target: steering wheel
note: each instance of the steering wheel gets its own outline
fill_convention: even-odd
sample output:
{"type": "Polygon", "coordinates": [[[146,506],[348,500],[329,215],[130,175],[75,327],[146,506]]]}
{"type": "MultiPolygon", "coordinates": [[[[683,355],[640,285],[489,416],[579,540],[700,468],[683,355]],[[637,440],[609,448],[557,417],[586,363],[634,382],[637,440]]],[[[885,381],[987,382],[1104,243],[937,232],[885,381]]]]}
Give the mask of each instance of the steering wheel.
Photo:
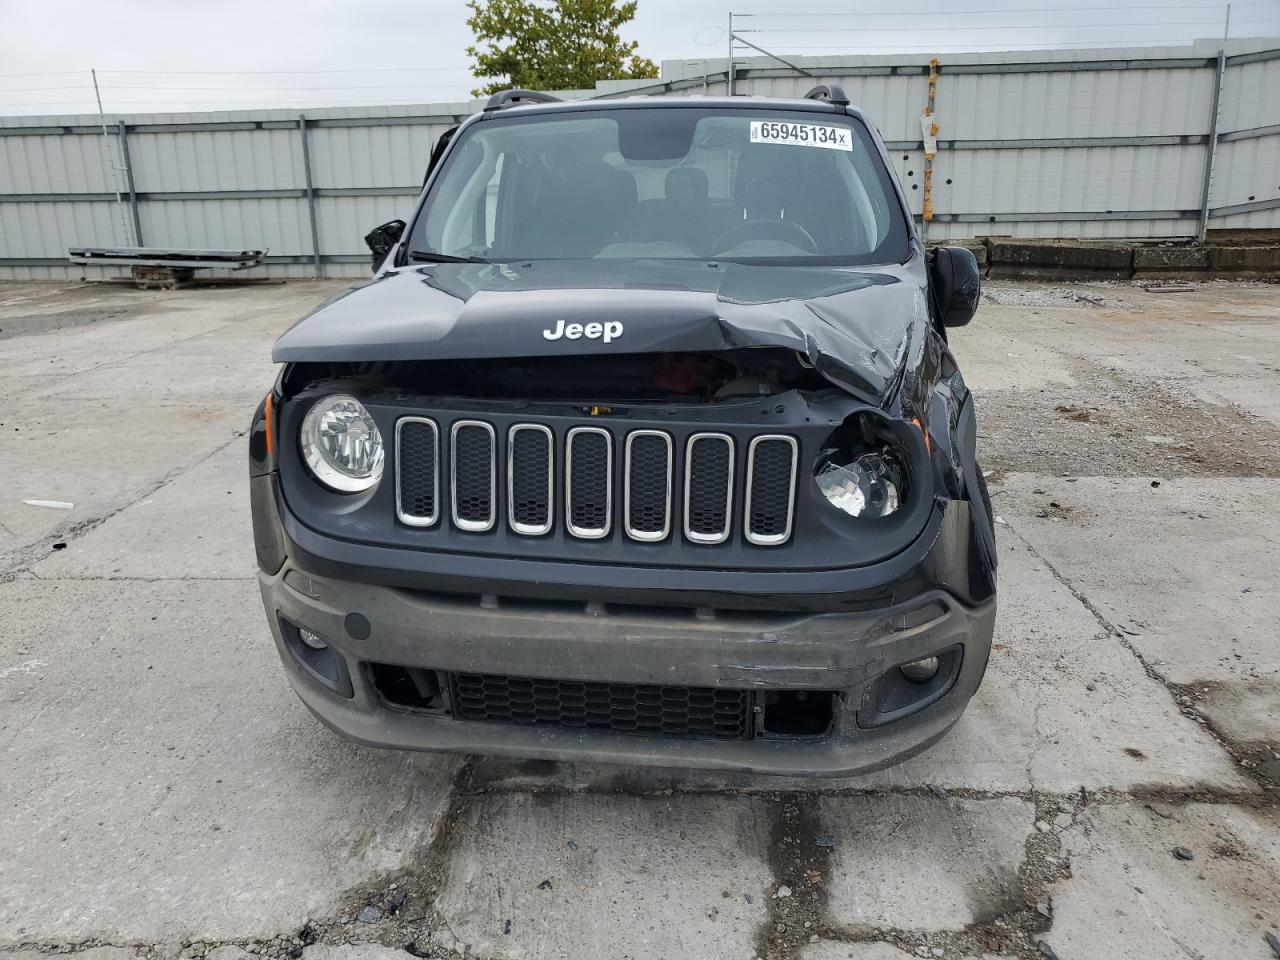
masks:
{"type": "Polygon", "coordinates": [[[776,238],[791,242],[799,241],[796,245],[806,248],[810,253],[818,254],[818,246],[812,235],[801,225],[793,221],[766,219],[754,219],[736,225],[723,233],[713,242],[710,248],[713,255],[750,240],[767,238],[771,235],[776,238]]]}

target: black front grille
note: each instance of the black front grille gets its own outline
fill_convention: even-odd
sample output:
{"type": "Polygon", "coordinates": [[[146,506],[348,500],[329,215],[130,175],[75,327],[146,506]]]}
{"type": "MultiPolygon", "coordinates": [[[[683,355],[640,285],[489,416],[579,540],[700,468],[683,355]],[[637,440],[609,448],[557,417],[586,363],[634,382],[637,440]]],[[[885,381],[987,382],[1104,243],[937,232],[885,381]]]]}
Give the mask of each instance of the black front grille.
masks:
{"type": "Polygon", "coordinates": [[[494,484],[495,454],[493,429],[486,424],[471,422],[459,422],[454,424],[453,459],[453,496],[455,520],[466,529],[487,529],[494,523],[494,484]]]}
{"type": "Polygon", "coordinates": [[[570,432],[568,440],[568,519],[571,532],[581,536],[603,536],[608,532],[611,506],[611,444],[609,435],[605,430],[594,428],[579,428],[570,432]]]}
{"type": "Polygon", "coordinates": [[[397,456],[399,460],[398,481],[398,507],[401,519],[413,525],[429,525],[436,522],[438,498],[437,490],[439,453],[437,426],[430,420],[405,418],[398,422],[397,456]]]}
{"type": "Polygon", "coordinates": [[[449,417],[402,416],[396,424],[396,515],[405,525],[427,529],[440,523],[471,533],[491,532],[498,526],[521,537],[547,536],[558,529],[570,540],[603,540],[616,536],[651,545],[683,539],[698,545],[721,545],[738,538],[758,547],[782,547],[792,540],[800,446],[797,437],[763,432],[741,437],[725,433],[669,431],[649,425],[635,430],[615,423],[608,426],[522,422],[505,423],[449,417]]]}
{"type": "Polygon", "coordinates": [[[746,507],[749,538],[754,542],[767,545],[784,540],[789,536],[791,524],[791,505],[794,489],[795,463],[795,442],[787,437],[775,436],[755,438],[750,449],[747,503],[746,507]]]}
{"type": "Polygon", "coordinates": [[[450,676],[453,712],[457,719],[527,725],[544,725],[651,736],[739,740],[748,738],[751,731],[751,691],[742,690],[526,678],[453,672],[450,676]]]}
{"type": "Polygon", "coordinates": [[[731,439],[720,435],[699,434],[691,438],[689,444],[686,477],[686,535],[695,540],[710,543],[721,542],[728,537],[733,455],[731,439]]]}

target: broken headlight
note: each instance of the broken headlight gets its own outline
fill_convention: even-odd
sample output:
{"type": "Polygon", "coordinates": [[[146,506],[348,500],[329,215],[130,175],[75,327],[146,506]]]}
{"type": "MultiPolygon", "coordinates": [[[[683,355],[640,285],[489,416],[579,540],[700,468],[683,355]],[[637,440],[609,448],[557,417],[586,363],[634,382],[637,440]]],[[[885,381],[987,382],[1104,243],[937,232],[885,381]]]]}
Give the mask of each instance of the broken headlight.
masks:
{"type": "Polygon", "coordinates": [[[820,453],[815,469],[815,481],[819,490],[829,503],[853,517],[885,517],[897,511],[907,496],[907,472],[897,454],[888,448],[851,454],[832,448],[820,453]]]}
{"type": "Polygon", "coordinates": [[[313,474],[325,485],[336,491],[350,493],[366,491],[377,484],[382,475],[384,459],[383,441],[374,420],[365,407],[352,396],[334,395],[322,399],[313,404],[303,419],[300,442],[304,460],[313,474]]]}

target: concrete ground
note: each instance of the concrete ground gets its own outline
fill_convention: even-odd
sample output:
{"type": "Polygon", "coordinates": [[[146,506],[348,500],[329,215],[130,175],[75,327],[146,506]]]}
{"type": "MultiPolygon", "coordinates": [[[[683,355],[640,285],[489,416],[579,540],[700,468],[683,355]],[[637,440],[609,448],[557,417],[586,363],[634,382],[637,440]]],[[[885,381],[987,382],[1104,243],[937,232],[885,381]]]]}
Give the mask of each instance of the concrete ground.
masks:
{"type": "Polygon", "coordinates": [[[270,343],[290,322],[341,286],[337,282],[153,292],[94,285],[0,285],[0,954],[23,959],[74,951],[87,960],[200,956],[372,960],[456,954],[494,958],[993,958],[1260,960],[1280,955],[1280,851],[1280,521],[1280,285],[1210,283],[1172,294],[1123,285],[989,283],[982,311],[952,342],[980,405],[980,450],[1000,519],[1001,609],[990,673],[960,725],[935,748],[903,765],[859,780],[810,782],[610,767],[400,755],[343,743],[314,721],[290,692],[271,645],[255,585],[245,478],[245,428],[272,375],[270,343]],[[25,500],[67,501],[71,509],[28,505],[25,500]]]}

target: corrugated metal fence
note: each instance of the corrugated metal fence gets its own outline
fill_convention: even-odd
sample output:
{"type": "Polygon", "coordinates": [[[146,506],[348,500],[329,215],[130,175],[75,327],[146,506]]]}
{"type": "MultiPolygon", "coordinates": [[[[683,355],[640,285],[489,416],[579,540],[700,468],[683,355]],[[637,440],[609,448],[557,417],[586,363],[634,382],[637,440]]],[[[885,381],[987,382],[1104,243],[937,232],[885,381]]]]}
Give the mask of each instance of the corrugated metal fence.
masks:
{"type": "MultiPolygon", "coordinates": [[[[934,70],[938,146],[932,165],[930,240],[993,235],[1048,237],[1179,237],[1196,235],[1205,216],[1209,228],[1280,228],[1280,61],[1280,41],[1243,40],[1186,47],[948,55],[934,70]]],[[[337,108],[299,112],[281,110],[109,117],[106,137],[97,116],[0,117],[0,278],[33,279],[118,274],[120,269],[79,267],[65,262],[69,245],[143,245],[177,248],[270,248],[266,266],[250,273],[259,276],[361,276],[369,266],[362,238],[371,226],[410,212],[435,138],[482,104],[471,102],[402,107],[337,108]]],[[[925,205],[922,115],[928,96],[929,56],[795,58],[803,73],[762,57],[734,61],[734,94],[796,97],[817,82],[839,83],[880,127],[917,214],[925,205]]],[[[664,62],[661,81],[603,82],[599,96],[725,94],[730,82],[727,60],[664,62]]]]}

